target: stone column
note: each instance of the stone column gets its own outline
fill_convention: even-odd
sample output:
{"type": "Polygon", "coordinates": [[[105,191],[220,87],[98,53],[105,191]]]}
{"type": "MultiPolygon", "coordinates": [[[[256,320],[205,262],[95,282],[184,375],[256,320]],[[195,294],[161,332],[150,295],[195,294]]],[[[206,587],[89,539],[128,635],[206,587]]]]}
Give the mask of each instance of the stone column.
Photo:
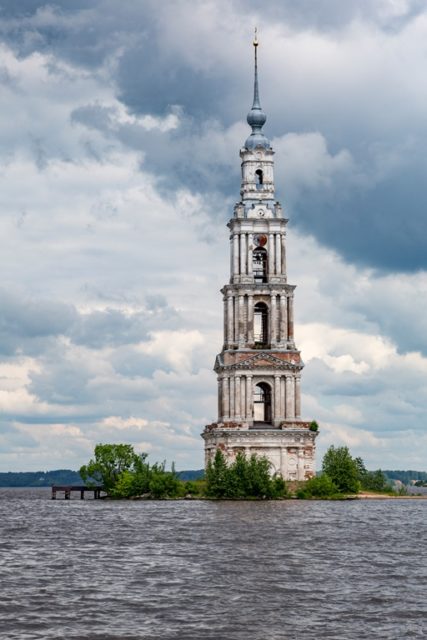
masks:
{"type": "Polygon", "coordinates": [[[224,294],[223,301],[223,327],[224,339],[223,337],[224,344],[224,348],[227,348],[228,339],[227,328],[227,299],[225,295],[224,294]]]}
{"type": "Polygon", "coordinates": [[[294,383],[293,376],[286,376],[286,416],[288,420],[292,420],[295,416],[295,387],[294,383]]]}
{"type": "Polygon", "coordinates": [[[247,316],[247,337],[248,345],[252,345],[254,342],[254,312],[253,295],[250,294],[248,297],[247,316]]]}
{"type": "Polygon", "coordinates": [[[232,279],[234,272],[234,250],[233,235],[230,235],[230,280],[232,279]]]}
{"type": "Polygon", "coordinates": [[[282,236],[281,234],[281,271],[282,275],[286,276],[286,238],[284,233],[282,236]]]}
{"type": "Polygon", "coordinates": [[[240,412],[241,420],[244,421],[246,417],[246,382],[245,375],[241,377],[240,385],[241,393],[240,412]]]}
{"type": "Polygon", "coordinates": [[[241,232],[240,237],[240,274],[242,275],[246,274],[246,253],[247,255],[246,248],[246,234],[241,232]]]}
{"type": "Polygon", "coordinates": [[[229,390],[230,406],[230,411],[229,413],[231,421],[234,421],[235,417],[235,380],[234,376],[230,376],[229,380],[230,386],[229,390]]]}
{"type": "Polygon", "coordinates": [[[241,413],[241,380],[240,376],[235,376],[235,414],[236,420],[240,420],[241,418],[240,411],[241,413]]]}
{"type": "Polygon", "coordinates": [[[229,349],[233,341],[233,329],[234,325],[233,318],[233,299],[232,292],[228,290],[227,295],[227,342],[229,349]]]}
{"type": "Polygon", "coordinates": [[[247,420],[252,421],[253,417],[253,409],[252,411],[253,403],[253,394],[252,375],[248,374],[246,377],[246,416],[247,420]]]}
{"type": "Polygon", "coordinates": [[[294,413],[293,396],[292,389],[293,383],[292,378],[289,374],[286,378],[286,419],[291,419],[294,417],[294,413]]]}
{"type": "Polygon", "coordinates": [[[276,237],[276,275],[281,275],[282,271],[281,266],[281,236],[278,232],[275,237],[276,237]]]}
{"type": "Polygon", "coordinates": [[[275,373],[274,378],[274,411],[273,422],[274,424],[274,420],[279,420],[280,416],[280,375],[275,373]]]}
{"type": "Polygon", "coordinates": [[[287,478],[287,469],[286,465],[287,457],[287,452],[285,447],[281,447],[280,450],[280,472],[283,478],[287,478]]]}
{"type": "Polygon", "coordinates": [[[301,447],[298,449],[297,458],[297,477],[298,481],[302,481],[305,479],[304,460],[304,453],[301,447]]]}
{"type": "Polygon", "coordinates": [[[274,240],[274,236],[273,234],[269,234],[268,238],[268,274],[270,279],[270,276],[274,275],[274,259],[275,249],[274,240]]]}
{"type": "Polygon", "coordinates": [[[229,412],[229,377],[225,376],[222,382],[222,413],[223,421],[226,421],[229,417],[230,413],[229,412]]]}
{"type": "Polygon", "coordinates": [[[294,341],[294,320],[293,299],[293,295],[291,295],[288,299],[288,339],[292,344],[294,341]]]}
{"type": "Polygon", "coordinates": [[[238,234],[234,234],[233,237],[233,275],[238,275],[239,273],[239,238],[238,234]]]}
{"type": "Polygon", "coordinates": [[[288,318],[287,303],[287,299],[286,295],[282,294],[280,296],[280,344],[285,347],[288,339],[288,318]]]}
{"type": "Polygon", "coordinates": [[[234,343],[238,345],[239,337],[239,312],[238,297],[236,294],[233,299],[234,303],[233,305],[234,307],[234,343]]]}
{"type": "Polygon", "coordinates": [[[273,292],[270,299],[271,304],[270,307],[270,342],[272,347],[277,345],[277,312],[276,297],[276,293],[273,292]]]}
{"type": "Polygon", "coordinates": [[[283,375],[281,376],[280,385],[281,406],[281,418],[285,420],[286,414],[285,393],[285,383],[286,379],[283,375]]]}
{"type": "Polygon", "coordinates": [[[249,276],[253,276],[253,235],[251,232],[248,236],[248,267],[247,272],[249,276]]]}
{"type": "Polygon", "coordinates": [[[298,375],[295,379],[295,416],[298,420],[299,419],[301,418],[301,379],[298,375]]]}
{"type": "Polygon", "coordinates": [[[218,377],[217,383],[218,381],[218,421],[221,421],[222,415],[223,406],[222,401],[222,379],[218,377]]]}
{"type": "Polygon", "coordinates": [[[244,295],[239,295],[238,297],[239,313],[238,311],[239,321],[239,337],[238,339],[239,347],[245,347],[245,333],[244,310],[244,295]]]}

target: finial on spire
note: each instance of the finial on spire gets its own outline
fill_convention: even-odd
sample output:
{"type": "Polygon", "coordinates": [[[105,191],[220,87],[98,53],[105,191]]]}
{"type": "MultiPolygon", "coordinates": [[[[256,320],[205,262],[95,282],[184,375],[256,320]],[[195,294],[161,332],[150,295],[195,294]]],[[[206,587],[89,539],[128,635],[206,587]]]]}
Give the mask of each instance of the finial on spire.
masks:
{"type": "Polygon", "coordinates": [[[253,46],[256,47],[257,47],[259,43],[258,44],[257,31],[257,27],[255,27],[254,31],[254,35],[253,46]]]}
{"type": "Polygon", "coordinates": [[[259,96],[258,73],[257,49],[259,45],[257,28],[255,27],[253,44],[254,48],[254,94],[252,107],[248,114],[247,119],[248,124],[252,127],[252,132],[245,144],[246,148],[254,148],[258,146],[269,148],[270,144],[268,140],[264,135],[262,131],[262,127],[266,121],[266,116],[261,107],[259,96]]]}

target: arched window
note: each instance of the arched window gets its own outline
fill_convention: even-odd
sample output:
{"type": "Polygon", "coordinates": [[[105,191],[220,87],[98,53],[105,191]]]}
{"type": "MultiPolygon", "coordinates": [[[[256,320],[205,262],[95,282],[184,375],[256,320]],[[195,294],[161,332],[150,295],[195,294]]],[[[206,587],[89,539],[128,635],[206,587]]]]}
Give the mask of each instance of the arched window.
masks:
{"type": "Polygon", "coordinates": [[[253,255],[253,273],[255,282],[267,282],[267,252],[265,248],[261,247],[257,247],[253,252],[252,257],[253,255]]]}
{"type": "Polygon", "coordinates": [[[254,341],[256,345],[261,346],[267,346],[268,342],[268,308],[266,304],[262,302],[260,302],[255,305],[254,310],[254,341]]]}
{"type": "Polygon", "coordinates": [[[271,388],[266,382],[260,382],[255,386],[254,401],[254,422],[271,423],[271,388]]]}
{"type": "Polygon", "coordinates": [[[261,169],[257,169],[255,172],[255,176],[256,186],[257,189],[261,189],[263,185],[263,172],[261,169]]]}

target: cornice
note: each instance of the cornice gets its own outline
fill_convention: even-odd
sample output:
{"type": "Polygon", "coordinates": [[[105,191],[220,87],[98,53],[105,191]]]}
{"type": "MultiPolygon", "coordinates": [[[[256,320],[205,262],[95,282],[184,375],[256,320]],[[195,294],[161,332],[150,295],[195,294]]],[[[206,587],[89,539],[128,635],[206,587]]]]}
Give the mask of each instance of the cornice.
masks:
{"type": "Polygon", "coordinates": [[[291,285],[286,282],[282,283],[274,282],[276,283],[263,283],[261,284],[253,282],[246,282],[242,283],[226,283],[220,291],[224,295],[226,295],[228,291],[232,291],[249,290],[256,295],[270,295],[275,293],[279,296],[284,291],[290,294],[292,294],[296,288],[296,285],[291,285]]]}
{"type": "Polygon", "coordinates": [[[274,440],[281,440],[293,446],[295,444],[295,438],[299,439],[300,443],[309,442],[313,443],[318,433],[303,429],[285,429],[287,430],[273,429],[249,429],[245,430],[241,429],[222,429],[221,428],[208,431],[204,431],[200,436],[206,440],[220,436],[236,442],[247,440],[256,440],[262,438],[264,442],[269,439],[274,440]]]}
{"type": "MultiPolygon", "coordinates": [[[[248,352],[248,357],[237,362],[228,364],[224,364],[223,357],[223,353],[216,356],[214,370],[218,373],[226,371],[246,370],[250,370],[254,372],[263,370],[280,371],[285,371],[300,372],[304,367],[304,363],[300,362],[294,362],[291,360],[283,360],[266,351],[248,352]],[[257,364],[260,360],[265,361],[261,364],[257,364]]],[[[289,353],[299,357],[300,351],[283,351],[283,353],[289,353]]],[[[231,351],[231,353],[243,353],[240,351],[231,351]]]]}

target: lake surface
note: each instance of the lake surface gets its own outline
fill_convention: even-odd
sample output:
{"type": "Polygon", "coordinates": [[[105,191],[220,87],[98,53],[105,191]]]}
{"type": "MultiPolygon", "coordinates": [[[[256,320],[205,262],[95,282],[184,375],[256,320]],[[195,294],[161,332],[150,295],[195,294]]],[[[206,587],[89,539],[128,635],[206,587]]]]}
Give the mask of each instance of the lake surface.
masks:
{"type": "Polygon", "coordinates": [[[188,501],[170,502],[50,501],[50,489],[0,489],[0,636],[1,640],[70,639],[87,640],[192,639],[239,640],[384,639],[427,638],[427,501],[416,500],[325,502],[216,502],[188,501]]]}

